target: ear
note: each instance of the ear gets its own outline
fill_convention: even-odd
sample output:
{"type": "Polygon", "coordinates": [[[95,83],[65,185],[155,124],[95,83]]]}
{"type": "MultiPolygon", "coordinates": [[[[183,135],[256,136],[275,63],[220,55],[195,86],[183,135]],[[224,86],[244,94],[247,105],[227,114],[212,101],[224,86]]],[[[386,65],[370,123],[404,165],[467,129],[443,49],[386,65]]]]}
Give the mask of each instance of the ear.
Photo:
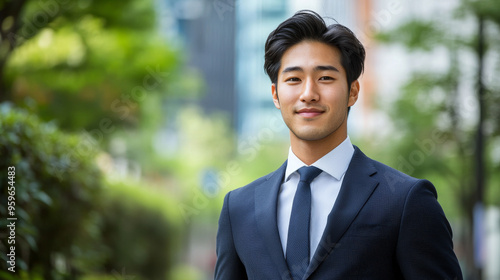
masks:
{"type": "Polygon", "coordinates": [[[351,85],[348,100],[348,107],[349,107],[353,106],[356,102],[357,101],[360,88],[360,85],[358,80],[356,80],[351,83],[351,85]]]}
{"type": "Polygon", "coordinates": [[[278,96],[277,88],[275,83],[273,83],[272,86],[272,95],[274,104],[277,109],[280,109],[279,97],[278,96]]]}

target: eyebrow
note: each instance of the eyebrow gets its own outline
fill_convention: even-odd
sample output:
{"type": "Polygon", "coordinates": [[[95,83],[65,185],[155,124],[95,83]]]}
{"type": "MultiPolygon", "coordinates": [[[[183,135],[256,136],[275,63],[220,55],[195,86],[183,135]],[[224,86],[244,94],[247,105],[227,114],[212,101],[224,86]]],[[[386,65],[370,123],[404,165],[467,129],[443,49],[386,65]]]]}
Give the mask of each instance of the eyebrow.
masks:
{"type": "MultiPolygon", "coordinates": [[[[340,72],[336,67],[329,65],[319,65],[314,68],[313,71],[331,71],[340,72]]],[[[290,66],[292,67],[288,67],[283,70],[282,73],[294,72],[295,71],[304,72],[303,68],[299,66],[290,66]]]]}
{"type": "Polygon", "coordinates": [[[322,66],[321,65],[316,67],[315,66],[314,71],[324,71],[331,70],[329,71],[341,72],[335,67],[330,65],[322,66]]]}

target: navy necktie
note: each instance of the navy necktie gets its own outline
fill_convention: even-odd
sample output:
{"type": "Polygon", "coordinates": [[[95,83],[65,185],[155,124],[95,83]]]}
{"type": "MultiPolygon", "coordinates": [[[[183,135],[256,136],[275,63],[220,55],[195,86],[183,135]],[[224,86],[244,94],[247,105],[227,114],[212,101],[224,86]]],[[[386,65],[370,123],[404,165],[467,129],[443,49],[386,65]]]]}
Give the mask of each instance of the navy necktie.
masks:
{"type": "Polygon", "coordinates": [[[322,171],[322,170],[312,166],[300,168],[298,171],[300,175],[300,180],[294,197],[288,233],[288,237],[286,251],[286,260],[290,271],[294,280],[301,280],[309,264],[310,256],[310,240],[309,236],[310,224],[311,202],[311,195],[310,184],[314,178],[318,176],[322,171]]]}

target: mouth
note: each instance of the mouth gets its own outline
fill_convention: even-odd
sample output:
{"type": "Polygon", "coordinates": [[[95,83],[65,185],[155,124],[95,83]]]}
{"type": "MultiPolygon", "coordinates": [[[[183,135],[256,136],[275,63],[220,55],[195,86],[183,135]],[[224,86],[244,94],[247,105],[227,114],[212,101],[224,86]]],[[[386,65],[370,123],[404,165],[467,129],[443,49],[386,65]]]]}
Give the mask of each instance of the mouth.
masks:
{"type": "Polygon", "coordinates": [[[323,110],[315,108],[303,108],[299,110],[296,113],[305,118],[313,118],[318,116],[325,112],[323,110]]]}

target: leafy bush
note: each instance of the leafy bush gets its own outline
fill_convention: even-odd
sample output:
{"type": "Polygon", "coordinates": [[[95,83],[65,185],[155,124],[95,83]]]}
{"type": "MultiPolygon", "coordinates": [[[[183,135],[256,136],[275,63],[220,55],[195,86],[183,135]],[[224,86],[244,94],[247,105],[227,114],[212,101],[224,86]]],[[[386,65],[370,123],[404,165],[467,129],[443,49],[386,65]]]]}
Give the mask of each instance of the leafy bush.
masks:
{"type": "Polygon", "coordinates": [[[100,207],[101,219],[100,223],[101,233],[100,241],[105,245],[108,253],[102,264],[105,273],[119,276],[126,280],[128,276],[135,279],[165,279],[171,269],[175,255],[180,245],[180,219],[173,215],[175,205],[174,201],[169,200],[168,195],[138,183],[123,182],[108,182],[102,198],[103,203],[100,207]]]}
{"type": "MultiPolygon", "coordinates": [[[[71,263],[74,242],[78,236],[86,231],[89,215],[99,195],[101,187],[101,175],[94,162],[97,151],[92,142],[80,136],[64,134],[53,125],[41,122],[37,117],[19,109],[15,109],[7,104],[0,104],[0,180],[2,184],[0,213],[2,217],[7,217],[7,183],[8,167],[15,167],[15,201],[16,233],[15,246],[17,271],[22,270],[37,271],[47,279],[60,278],[56,275],[70,274],[72,270],[71,263]]],[[[2,230],[0,251],[5,252],[12,244],[7,244],[6,233],[2,231],[6,228],[6,219],[1,219],[0,224],[2,230]]],[[[2,253],[2,271],[6,271],[6,255],[2,253]]]]}
{"type": "MultiPolygon", "coordinates": [[[[0,279],[77,279],[83,275],[88,275],[89,279],[120,279],[130,274],[136,279],[165,279],[171,268],[179,239],[180,220],[175,215],[175,203],[168,200],[168,195],[138,183],[106,181],[95,164],[95,160],[98,150],[89,137],[65,134],[51,124],[43,123],[35,116],[5,104],[0,104],[0,162],[1,200],[0,213],[2,217],[8,217],[7,198],[8,167],[15,167],[15,188],[16,246],[16,275],[7,271],[6,253],[1,255],[2,261],[0,279]]],[[[1,233],[0,252],[8,252],[6,218],[0,221],[1,233]]]]}

